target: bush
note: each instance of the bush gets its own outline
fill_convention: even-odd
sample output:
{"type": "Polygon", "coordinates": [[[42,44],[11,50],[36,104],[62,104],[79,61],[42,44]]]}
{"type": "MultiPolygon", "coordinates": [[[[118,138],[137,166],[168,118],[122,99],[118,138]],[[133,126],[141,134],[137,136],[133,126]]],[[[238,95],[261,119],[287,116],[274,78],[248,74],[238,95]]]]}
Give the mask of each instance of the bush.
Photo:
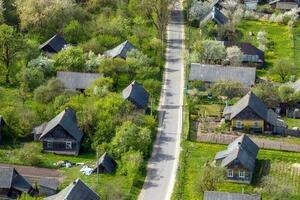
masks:
{"type": "Polygon", "coordinates": [[[226,96],[230,98],[241,96],[243,95],[243,87],[240,82],[226,81],[222,81],[215,83],[211,89],[211,93],[215,96],[226,96]]]}
{"type": "Polygon", "coordinates": [[[143,161],[143,157],[141,153],[139,152],[134,151],[130,151],[128,152],[123,154],[121,158],[122,167],[121,172],[122,175],[131,176],[129,177],[134,178],[136,174],[138,174],[143,161]]]}
{"type": "Polygon", "coordinates": [[[41,166],[42,164],[42,159],[40,155],[39,157],[39,149],[41,148],[38,144],[34,143],[26,143],[23,147],[22,149],[14,150],[16,151],[15,154],[17,159],[22,163],[26,165],[33,166],[41,166]]]}
{"type": "Polygon", "coordinates": [[[18,73],[17,77],[19,81],[21,84],[21,88],[26,89],[24,90],[32,91],[39,86],[44,82],[44,73],[42,69],[38,68],[24,68],[18,73]]]}
{"type": "Polygon", "coordinates": [[[46,84],[39,87],[34,91],[34,100],[41,103],[47,103],[51,101],[56,97],[62,94],[65,90],[64,84],[59,80],[57,79],[50,79],[46,84]]]}
{"type": "Polygon", "coordinates": [[[87,38],[87,33],[85,32],[85,28],[76,20],[71,20],[68,25],[64,28],[64,37],[66,40],[68,42],[72,44],[77,44],[83,41],[87,38]]]}

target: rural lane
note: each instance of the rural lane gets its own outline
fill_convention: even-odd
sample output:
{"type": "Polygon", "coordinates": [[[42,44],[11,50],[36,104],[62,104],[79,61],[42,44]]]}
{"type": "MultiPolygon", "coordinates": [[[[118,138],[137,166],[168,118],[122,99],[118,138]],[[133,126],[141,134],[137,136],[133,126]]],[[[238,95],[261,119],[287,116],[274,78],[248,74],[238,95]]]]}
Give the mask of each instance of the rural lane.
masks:
{"type": "Polygon", "coordinates": [[[182,2],[180,1],[172,8],[170,21],[167,30],[167,41],[166,60],[163,85],[160,102],[159,130],[153,149],[152,155],[147,166],[147,175],[141,192],[139,196],[139,200],[170,200],[176,179],[176,174],[179,162],[180,146],[180,141],[182,129],[182,116],[184,77],[184,63],[183,59],[184,45],[184,27],[182,11],[182,2]]]}

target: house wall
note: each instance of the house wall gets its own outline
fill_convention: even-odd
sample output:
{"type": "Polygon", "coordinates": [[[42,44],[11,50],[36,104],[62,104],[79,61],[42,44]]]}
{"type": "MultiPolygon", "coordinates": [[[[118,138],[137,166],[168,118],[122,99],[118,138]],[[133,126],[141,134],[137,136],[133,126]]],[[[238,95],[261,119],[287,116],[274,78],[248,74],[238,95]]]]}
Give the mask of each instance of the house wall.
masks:
{"type": "Polygon", "coordinates": [[[57,193],[57,190],[54,190],[46,187],[40,186],[39,189],[39,195],[45,196],[48,197],[46,196],[51,196],[57,193]]]}
{"type": "Polygon", "coordinates": [[[227,179],[232,181],[246,183],[250,183],[252,178],[252,172],[251,172],[242,166],[238,160],[234,160],[233,162],[226,167],[226,175],[227,179]],[[228,177],[228,170],[232,170],[233,172],[233,177],[228,177]],[[240,177],[239,174],[240,171],[244,171],[244,173],[245,177],[243,178],[240,177]]]}

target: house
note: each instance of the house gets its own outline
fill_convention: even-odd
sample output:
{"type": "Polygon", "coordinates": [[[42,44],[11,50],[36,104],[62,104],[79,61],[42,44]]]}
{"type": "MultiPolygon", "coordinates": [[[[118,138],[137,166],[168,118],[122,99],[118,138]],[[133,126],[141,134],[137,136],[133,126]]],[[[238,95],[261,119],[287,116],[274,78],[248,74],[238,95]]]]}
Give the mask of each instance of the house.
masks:
{"type": "Polygon", "coordinates": [[[245,6],[248,10],[256,10],[257,8],[257,6],[259,2],[259,0],[243,0],[243,2],[245,6]]]}
{"type": "Polygon", "coordinates": [[[78,155],[79,153],[81,142],[82,142],[83,134],[79,129],[77,123],[76,114],[74,110],[67,108],[46,124],[37,134],[41,136],[39,138],[43,143],[43,150],[46,152],[51,152],[59,154],[72,155],[78,155]]]}
{"type": "Polygon", "coordinates": [[[251,194],[233,193],[225,192],[209,191],[205,191],[204,194],[204,200],[262,200],[261,195],[255,194],[251,194]]]}
{"type": "Polygon", "coordinates": [[[58,72],[57,73],[57,78],[63,82],[66,88],[73,90],[78,90],[82,91],[86,89],[88,87],[97,79],[103,76],[102,74],[96,73],[88,73],[70,72],[64,72],[60,71],[58,72]]]}
{"type": "Polygon", "coordinates": [[[224,41],[224,45],[226,48],[230,47],[235,46],[239,47],[242,53],[243,53],[242,60],[243,63],[253,65],[251,66],[263,67],[264,65],[264,52],[253,45],[249,43],[240,42],[238,43],[230,41],[224,41]]]}
{"type": "Polygon", "coordinates": [[[34,190],[31,184],[21,175],[13,168],[11,167],[0,167],[0,199],[17,199],[22,193],[26,193],[30,195],[34,195],[36,194],[36,190],[34,190]]]}
{"type": "Polygon", "coordinates": [[[242,183],[250,184],[252,179],[255,167],[255,163],[259,148],[248,136],[244,134],[229,144],[226,150],[218,152],[215,157],[216,164],[226,169],[226,178],[230,181],[242,183]]]}
{"type": "Polygon", "coordinates": [[[67,44],[63,37],[59,34],[55,34],[54,36],[44,43],[39,46],[40,49],[45,53],[50,55],[56,53],[57,53],[63,49],[67,44]]]}
{"type": "Polygon", "coordinates": [[[257,132],[268,132],[276,134],[282,134],[286,130],[287,126],[272,109],[268,109],[266,105],[252,92],[249,92],[236,103],[232,106],[226,106],[223,112],[223,115],[226,120],[231,122],[231,126],[233,130],[239,130],[239,131],[243,130],[257,132]]]}
{"type": "Polygon", "coordinates": [[[216,7],[218,6],[213,6],[211,10],[203,19],[202,21],[201,19],[200,25],[203,26],[207,21],[211,20],[217,24],[221,26],[225,25],[227,23],[228,19],[219,8],[216,7]]]}
{"type": "Polygon", "coordinates": [[[122,93],[123,99],[127,100],[133,103],[137,108],[146,110],[148,108],[149,94],[144,88],[143,86],[136,81],[133,81],[129,86],[124,89],[122,93]]]}
{"type": "Polygon", "coordinates": [[[2,144],[3,132],[4,132],[5,122],[2,116],[0,114],[0,144],[2,144]]]}
{"type": "Polygon", "coordinates": [[[237,67],[227,66],[215,65],[205,64],[193,63],[192,62],[189,76],[189,80],[191,81],[196,80],[200,80],[210,85],[216,82],[221,81],[233,81],[241,83],[244,87],[250,87],[254,85],[255,84],[256,74],[256,68],[252,67],[237,67]]]}
{"type": "Polygon", "coordinates": [[[43,200],[100,200],[100,197],[91,189],[83,182],[79,179],[77,179],[64,189],[58,193],[52,196],[47,197],[43,200]]]}
{"type": "Polygon", "coordinates": [[[113,158],[112,158],[105,152],[100,158],[96,164],[96,168],[95,166],[93,173],[98,173],[96,172],[103,173],[114,173],[114,172],[116,168],[117,164],[113,158]]]}
{"type": "Polygon", "coordinates": [[[286,11],[298,8],[300,4],[300,1],[298,0],[272,0],[268,3],[275,9],[275,8],[281,10],[286,11]]]}
{"type": "Polygon", "coordinates": [[[105,52],[104,51],[104,55],[110,57],[115,58],[119,57],[118,58],[126,59],[127,57],[128,52],[132,50],[136,49],[130,42],[126,40],[126,41],[122,43],[114,48],[105,52]]]}
{"type": "Polygon", "coordinates": [[[59,181],[57,179],[49,178],[43,178],[38,181],[39,193],[39,195],[44,196],[50,196],[56,194],[58,191],[59,181]]]}

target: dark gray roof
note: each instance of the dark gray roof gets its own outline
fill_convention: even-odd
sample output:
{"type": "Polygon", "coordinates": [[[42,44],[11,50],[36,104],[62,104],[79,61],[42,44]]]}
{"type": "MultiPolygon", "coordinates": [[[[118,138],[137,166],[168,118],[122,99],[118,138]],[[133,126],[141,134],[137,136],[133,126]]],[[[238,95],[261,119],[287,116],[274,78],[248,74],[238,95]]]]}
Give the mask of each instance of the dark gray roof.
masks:
{"type": "Polygon", "coordinates": [[[48,197],[44,199],[46,200],[100,200],[100,197],[83,182],[79,179],[77,179],[59,193],[48,197]]]}
{"type": "Polygon", "coordinates": [[[0,167],[0,189],[2,188],[7,189],[14,188],[17,190],[28,193],[32,188],[31,184],[12,167],[0,167]]]}
{"type": "Polygon", "coordinates": [[[220,81],[232,81],[239,82],[243,85],[248,87],[254,85],[256,76],[256,68],[252,67],[234,67],[230,66],[212,65],[206,64],[192,63],[189,78],[189,80],[201,80],[205,82],[209,82],[212,83],[220,81]]]}
{"type": "Polygon", "coordinates": [[[135,81],[133,81],[130,85],[123,90],[122,94],[123,98],[129,100],[139,108],[141,108],[146,109],[148,106],[149,95],[142,85],[135,81]]]}
{"type": "Polygon", "coordinates": [[[212,20],[216,22],[218,25],[222,25],[226,24],[228,20],[226,16],[216,7],[213,7],[212,12],[212,20]]]}
{"type": "Polygon", "coordinates": [[[67,109],[66,109],[59,114],[49,122],[47,124],[40,138],[41,139],[46,135],[54,128],[58,125],[59,125],[65,129],[65,131],[69,133],[75,139],[80,142],[83,136],[83,134],[79,129],[77,126],[77,122],[76,115],[75,111],[69,108],[67,109]]]}
{"type": "Polygon", "coordinates": [[[225,107],[223,114],[224,115],[229,116],[228,120],[232,120],[234,118],[241,112],[246,108],[249,107],[260,117],[265,121],[277,127],[286,127],[285,123],[278,118],[279,117],[272,109],[268,109],[266,105],[252,92],[249,92],[235,104],[232,106],[225,107]]]}
{"type": "Polygon", "coordinates": [[[46,51],[52,53],[56,53],[60,51],[64,48],[67,44],[63,37],[59,34],[55,34],[54,36],[47,41],[45,43],[41,44],[39,48],[43,50],[44,51],[46,51]]]}
{"type": "Polygon", "coordinates": [[[256,194],[250,195],[252,194],[233,193],[225,192],[207,191],[205,191],[204,194],[204,200],[261,200],[261,195],[256,194]]]}
{"type": "Polygon", "coordinates": [[[66,88],[74,90],[79,89],[85,89],[91,85],[95,80],[103,76],[102,74],[96,73],[88,73],[70,72],[63,72],[59,71],[58,73],[57,71],[57,78],[63,82],[66,88]]]}
{"type": "Polygon", "coordinates": [[[51,178],[43,178],[39,180],[38,185],[40,186],[54,190],[57,190],[59,185],[59,181],[57,179],[51,178]]]}
{"type": "MultiPolygon", "coordinates": [[[[114,172],[117,165],[117,163],[105,152],[100,158],[98,161],[99,166],[103,166],[103,167],[108,173],[112,173],[114,172]]],[[[96,167],[94,170],[95,174],[97,171],[97,166],[96,167]]],[[[97,165],[97,162],[96,164],[97,165]]]]}
{"type": "Polygon", "coordinates": [[[122,43],[116,47],[112,49],[105,52],[104,55],[114,58],[119,57],[125,59],[127,58],[127,53],[132,50],[136,48],[130,43],[130,42],[126,40],[126,41],[122,43]]]}
{"type": "Polygon", "coordinates": [[[219,152],[216,154],[215,159],[222,159],[221,166],[225,167],[235,160],[239,160],[244,167],[251,171],[253,171],[255,167],[255,162],[259,149],[257,145],[246,135],[242,135],[234,141],[228,145],[227,150],[219,152]]]}

